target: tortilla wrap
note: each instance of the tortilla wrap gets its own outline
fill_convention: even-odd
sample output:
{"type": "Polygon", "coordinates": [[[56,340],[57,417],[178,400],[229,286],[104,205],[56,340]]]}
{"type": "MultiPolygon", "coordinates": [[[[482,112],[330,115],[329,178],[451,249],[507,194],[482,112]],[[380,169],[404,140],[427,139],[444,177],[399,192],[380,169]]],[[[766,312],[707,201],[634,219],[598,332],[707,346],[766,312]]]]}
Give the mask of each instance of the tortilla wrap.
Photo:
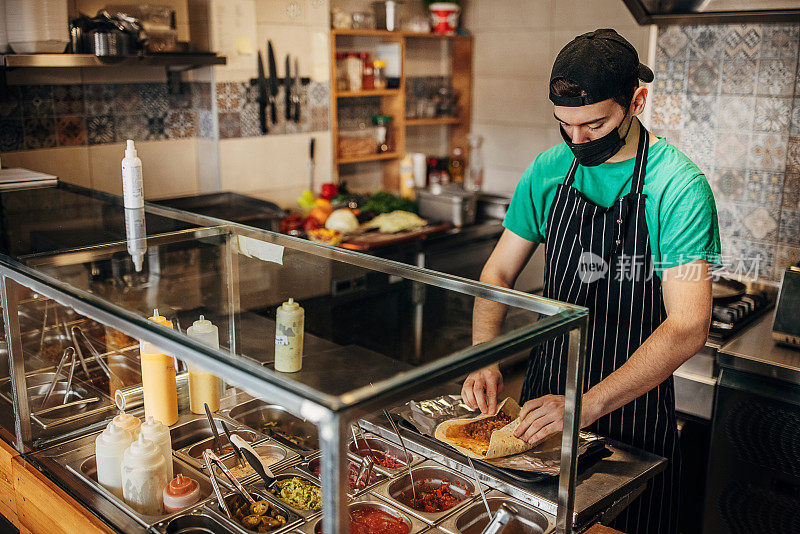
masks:
{"type": "Polygon", "coordinates": [[[463,454],[469,457],[483,460],[508,456],[524,452],[533,448],[536,444],[530,444],[512,435],[520,422],[519,415],[521,408],[512,398],[506,398],[498,406],[494,414],[484,414],[474,417],[448,420],[439,424],[435,431],[435,438],[453,447],[463,454]],[[469,440],[459,430],[467,424],[497,416],[501,411],[514,420],[499,429],[493,431],[491,435],[488,450],[484,456],[469,448],[462,446],[469,440]]]}

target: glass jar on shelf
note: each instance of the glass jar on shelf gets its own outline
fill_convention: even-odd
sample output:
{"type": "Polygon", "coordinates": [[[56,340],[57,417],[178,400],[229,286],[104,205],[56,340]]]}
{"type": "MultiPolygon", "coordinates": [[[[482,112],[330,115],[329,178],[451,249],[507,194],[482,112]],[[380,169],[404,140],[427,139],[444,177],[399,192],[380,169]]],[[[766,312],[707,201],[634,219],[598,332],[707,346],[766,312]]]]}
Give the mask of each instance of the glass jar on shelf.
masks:
{"type": "Polygon", "coordinates": [[[359,53],[351,52],[347,54],[345,61],[346,68],[345,66],[348,84],[348,90],[353,92],[362,90],[363,64],[359,53]]]}
{"type": "Polygon", "coordinates": [[[377,115],[372,117],[372,122],[375,127],[376,140],[378,153],[387,153],[393,150],[392,122],[393,118],[391,116],[383,115],[377,115]]]}
{"type": "Polygon", "coordinates": [[[373,65],[369,57],[369,53],[361,53],[360,56],[362,63],[362,90],[375,90],[373,65]]]}
{"type": "Polygon", "coordinates": [[[343,52],[337,52],[335,56],[336,63],[335,66],[336,78],[335,82],[337,91],[347,91],[349,87],[346,68],[346,60],[347,54],[343,52]]]}

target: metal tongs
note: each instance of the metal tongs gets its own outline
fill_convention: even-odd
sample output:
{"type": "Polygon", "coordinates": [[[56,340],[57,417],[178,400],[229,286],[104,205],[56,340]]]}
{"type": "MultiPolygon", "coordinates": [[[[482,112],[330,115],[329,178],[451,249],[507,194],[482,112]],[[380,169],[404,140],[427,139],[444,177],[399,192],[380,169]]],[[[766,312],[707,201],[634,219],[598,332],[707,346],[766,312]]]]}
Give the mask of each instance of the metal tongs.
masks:
{"type": "Polygon", "coordinates": [[[236,478],[230,472],[219,457],[210,449],[206,449],[203,453],[203,460],[211,480],[214,491],[219,503],[220,507],[229,519],[234,519],[222,495],[213,467],[216,465],[234,487],[237,492],[244,497],[249,504],[255,504],[255,500],[236,478]]]}
{"type": "Polygon", "coordinates": [[[267,488],[274,482],[275,476],[268,466],[252,447],[252,446],[237,434],[231,435],[231,442],[234,449],[239,451],[245,458],[252,469],[259,474],[267,488]]]}
{"type": "MultiPolygon", "coordinates": [[[[369,451],[369,456],[362,456],[362,459],[360,463],[359,470],[355,482],[355,487],[358,488],[358,483],[366,473],[365,487],[369,484],[374,466],[373,452],[370,447],[368,442],[365,437],[362,430],[358,424],[357,426],[361,435],[361,439],[366,445],[369,451]]],[[[355,427],[351,426],[351,430],[356,448],[358,449],[359,438],[357,437],[355,427]]]]}
{"type": "Polygon", "coordinates": [[[71,359],[70,371],[68,372],[67,385],[62,402],[62,404],[66,404],[67,399],[72,386],[72,381],[76,364],[75,349],[71,346],[65,349],[60,360],[53,377],[49,385],[46,393],[42,401],[41,407],[44,408],[53,392],[65,365],[71,359]]]}
{"type": "Polygon", "coordinates": [[[79,326],[73,326],[71,332],[73,341],[77,354],[80,359],[82,366],[88,378],[89,374],[82,352],[80,345],[78,342],[76,333],[80,335],[82,339],[88,348],[94,360],[109,380],[111,380],[112,375],[117,376],[111,370],[98,351],[90,340],[79,326]]]}
{"type": "Polygon", "coordinates": [[[408,452],[401,436],[398,428],[389,413],[385,408],[383,412],[385,416],[388,420],[391,425],[393,430],[397,436],[405,455],[405,462],[408,470],[408,474],[411,482],[411,486],[413,498],[415,499],[417,498],[415,488],[411,467],[411,457],[408,452]]]}
{"type": "Polygon", "coordinates": [[[210,426],[212,434],[214,449],[217,454],[223,454],[222,445],[221,447],[219,433],[217,429],[209,407],[207,403],[204,403],[204,407],[208,422],[210,426]]]}
{"type": "Polygon", "coordinates": [[[492,518],[483,530],[481,534],[497,534],[503,531],[510,522],[520,514],[513,506],[503,502],[497,511],[493,519],[492,518]]]}

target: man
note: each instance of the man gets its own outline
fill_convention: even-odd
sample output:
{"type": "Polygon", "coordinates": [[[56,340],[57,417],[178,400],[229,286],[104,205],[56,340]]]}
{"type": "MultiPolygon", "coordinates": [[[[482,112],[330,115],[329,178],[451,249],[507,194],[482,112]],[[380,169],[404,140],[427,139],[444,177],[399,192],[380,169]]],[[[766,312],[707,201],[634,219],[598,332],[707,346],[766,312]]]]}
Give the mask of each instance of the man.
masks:
{"type": "MultiPolygon", "coordinates": [[[[550,79],[550,97],[564,142],[540,154],[521,177],[504,222],[505,230],[482,272],[481,281],[510,288],[540,242],[545,244],[544,296],[589,308],[586,348],[586,372],[580,427],[668,458],[670,464],[616,520],[614,526],[626,533],[677,533],[680,461],[677,448],[672,372],[705,344],[711,313],[710,264],[718,261],[719,239],[714,199],[702,171],[674,146],[646,131],[637,118],[644,110],[648,91],[638,81],[652,82],[654,73],[640,62],[633,46],[614,31],[605,29],[578,36],[558,54],[550,79]]],[[[562,429],[567,351],[565,335],[532,351],[523,387],[518,437],[532,443],[562,429]]],[[[466,404],[493,413],[504,384],[498,365],[468,375],[461,392],[466,404]]],[[[481,343],[498,335],[506,307],[498,303],[476,298],[473,323],[473,343],[481,343]]]]}

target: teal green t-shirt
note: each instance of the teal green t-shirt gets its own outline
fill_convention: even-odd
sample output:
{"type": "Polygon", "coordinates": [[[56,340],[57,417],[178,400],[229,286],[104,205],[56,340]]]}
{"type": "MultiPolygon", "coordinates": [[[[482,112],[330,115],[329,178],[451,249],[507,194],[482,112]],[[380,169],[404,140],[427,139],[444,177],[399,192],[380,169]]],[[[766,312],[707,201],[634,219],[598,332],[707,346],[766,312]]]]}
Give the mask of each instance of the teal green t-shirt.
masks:
{"type": "MultiPolygon", "coordinates": [[[[664,269],[703,259],[715,264],[719,262],[720,242],[717,215],[713,194],[705,176],[691,160],[665,139],[661,138],[649,148],[644,186],[646,219],[656,273],[660,276],[664,269]]],[[[547,234],[547,219],[558,185],[563,182],[575,157],[565,143],[560,143],[537,156],[519,181],[504,221],[504,227],[521,237],[534,243],[543,243],[547,234]]],[[[617,200],[630,192],[635,157],[622,162],[604,163],[594,167],[578,166],[573,186],[591,202],[607,208],[617,200]]]]}

